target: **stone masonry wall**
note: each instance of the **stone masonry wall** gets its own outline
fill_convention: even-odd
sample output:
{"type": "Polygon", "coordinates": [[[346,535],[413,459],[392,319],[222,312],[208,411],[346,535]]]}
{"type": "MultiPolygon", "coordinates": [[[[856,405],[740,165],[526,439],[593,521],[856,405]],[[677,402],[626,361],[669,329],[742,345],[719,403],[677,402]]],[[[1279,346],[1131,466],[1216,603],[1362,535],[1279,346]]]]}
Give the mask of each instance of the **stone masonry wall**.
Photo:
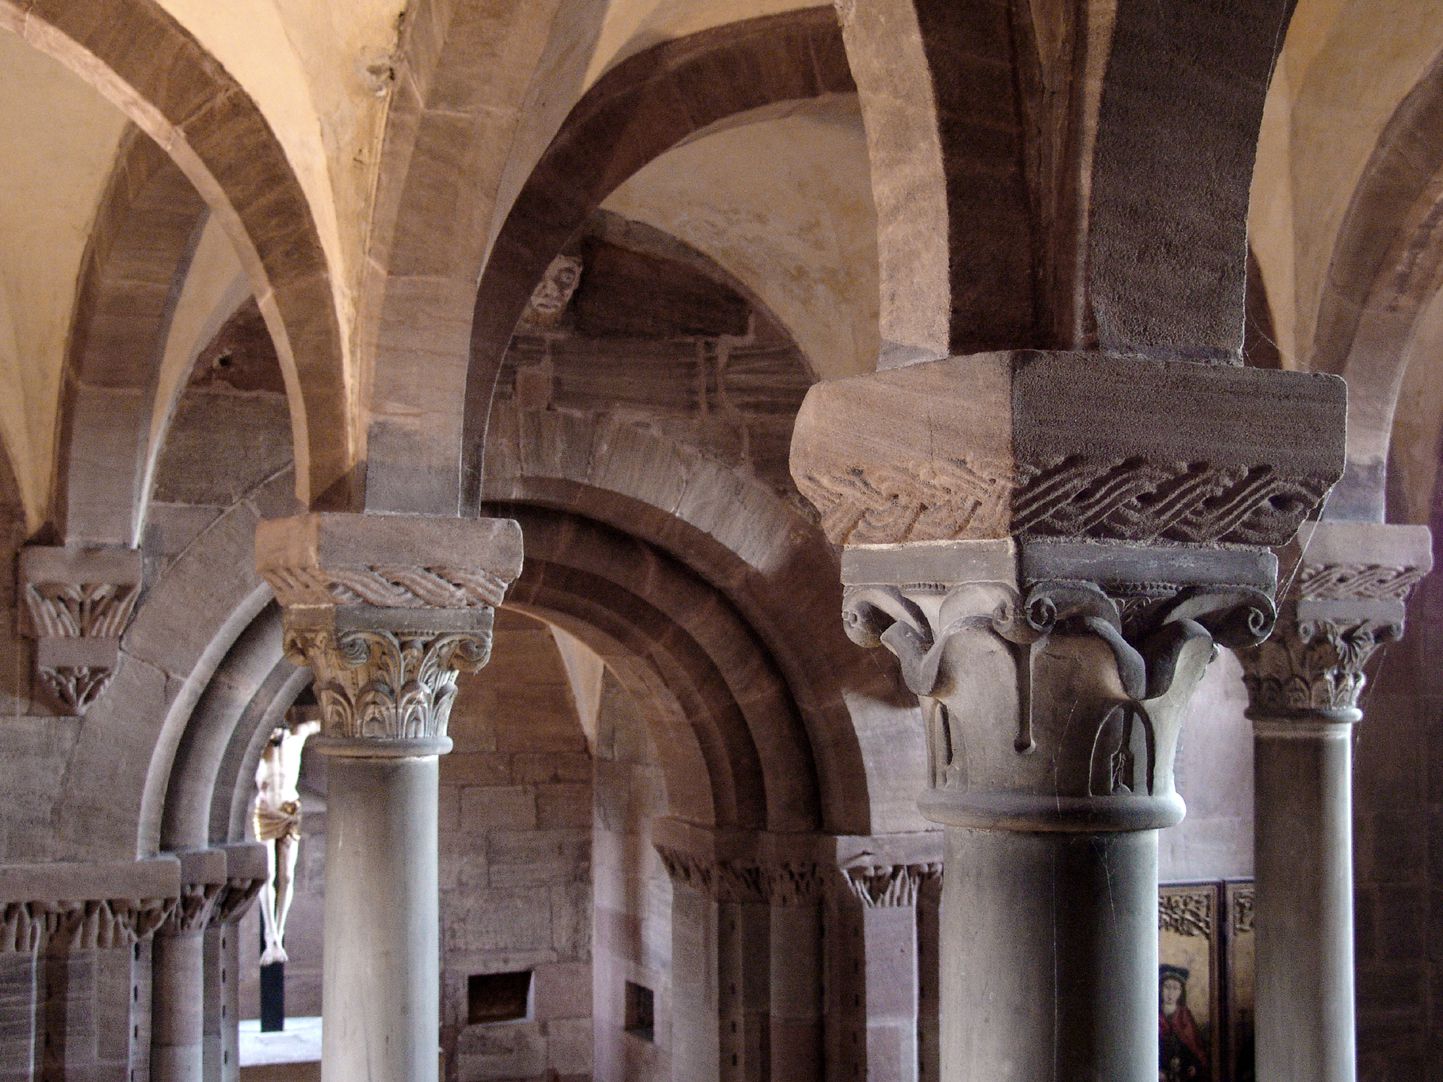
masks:
{"type": "Polygon", "coordinates": [[[595,1082],[662,1082],[671,1078],[671,882],[651,842],[651,820],[666,813],[666,793],[654,746],[631,698],[608,673],[604,679],[598,712],[595,757],[594,894],[594,962],[593,995],[596,1036],[595,1082]],[[626,1000],[628,982],[651,990],[655,1009],[654,1028],[650,1038],[627,1025],[626,1000]]]}
{"type": "Polygon", "coordinates": [[[498,613],[492,662],[478,676],[463,678],[449,728],[455,749],[441,760],[440,824],[442,947],[442,1042],[446,1055],[446,1082],[480,1082],[484,1080],[580,1082],[592,1076],[591,858],[592,764],[563,663],[549,629],[531,619],[505,611],[498,613]],[[526,1020],[469,1024],[468,981],[471,976],[518,971],[533,973],[530,1013],[526,1020]]]}

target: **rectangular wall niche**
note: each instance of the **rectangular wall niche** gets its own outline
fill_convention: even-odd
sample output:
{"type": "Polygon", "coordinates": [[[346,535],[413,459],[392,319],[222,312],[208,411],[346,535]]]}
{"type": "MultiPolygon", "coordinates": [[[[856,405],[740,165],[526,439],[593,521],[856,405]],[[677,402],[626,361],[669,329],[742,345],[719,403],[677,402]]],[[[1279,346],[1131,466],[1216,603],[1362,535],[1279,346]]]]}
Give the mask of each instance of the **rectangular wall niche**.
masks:
{"type": "Polygon", "coordinates": [[[626,980],[625,985],[625,1004],[624,1027],[626,1032],[631,1033],[649,1042],[655,1042],[654,995],[650,988],[626,980]]]}
{"type": "Polygon", "coordinates": [[[532,971],[524,971],[469,975],[468,980],[468,1025],[527,1020],[531,1013],[532,971]]]}

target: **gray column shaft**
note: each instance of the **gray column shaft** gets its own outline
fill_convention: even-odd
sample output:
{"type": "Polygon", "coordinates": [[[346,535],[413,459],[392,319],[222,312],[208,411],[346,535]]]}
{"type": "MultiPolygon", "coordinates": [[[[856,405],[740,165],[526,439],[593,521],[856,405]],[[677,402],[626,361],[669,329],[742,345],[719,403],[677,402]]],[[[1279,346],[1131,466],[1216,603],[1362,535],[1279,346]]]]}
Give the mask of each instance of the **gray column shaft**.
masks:
{"type": "Polygon", "coordinates": [[[775,906],[770,909],[770,1021],[771,1077],[778,1082],[813,1082],[822,1078],[824,1061],[821,1011],[822,983],[822,929],[820,908],[814,904],[799,906],[775,906]]]}
{"type": "Polygon", "coordinates": [[[202,1082],[204,1075],[203,1045],[204,1039],[204,932],[198,931],[162,932],[155,936],[152,948],[152,1015],[151,1076],[154,1082],[202,1082]]]}
{"type": "Polygon", "coordinates": [[[948,829],[941,923],[942,1075],[945,1082],[1157,1082],[1157,854],[1155,830],[1110,834],[1037,834],[994,832],[952,827],[948,829]]]}
{"type": "Polygon", "coordinates": [[[436,1082],[438,1074],[439,1016],[439,924],[437,822],[438,772],[436,756],[376,758],[332,755],[328,764],[327,880],[324,913],[322,1078],[326,1082],[436,1082]]]}
{"type": "Polygon", "coordinates": [[[702,893],[678,883],[674,884],[672,916],[672,1000],[671,1057],[675,1082],[712,1082],[721,1077],[722,1056],[719,1031],[718,962],[716,948],[718,904],[702,893]]]}
{"type": "Polygon", "coordinates": [[[1351,723],[1305,724],[1290,720],[1275,729],[1261,722],[1255,741],[1256,937],[1256,1023],[1257,1077],[1268,1082],[1353,1082],[1355,1075],[1354,970],[1351,804],[1351,723]]]}

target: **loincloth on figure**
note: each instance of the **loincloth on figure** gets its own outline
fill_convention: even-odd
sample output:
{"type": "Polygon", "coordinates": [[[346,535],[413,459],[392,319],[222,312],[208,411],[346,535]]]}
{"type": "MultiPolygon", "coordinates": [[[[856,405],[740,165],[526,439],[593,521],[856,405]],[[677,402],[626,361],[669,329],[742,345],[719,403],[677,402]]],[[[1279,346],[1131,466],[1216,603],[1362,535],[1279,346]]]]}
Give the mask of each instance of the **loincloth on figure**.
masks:
{"type": "Polygon", "coordinates": [[[284,801],[278,808],[267,807],[257,803],[252,817],[257,840],[262,842],[288,838],[300,840],[301,806],[299,801],[284,801]]]}

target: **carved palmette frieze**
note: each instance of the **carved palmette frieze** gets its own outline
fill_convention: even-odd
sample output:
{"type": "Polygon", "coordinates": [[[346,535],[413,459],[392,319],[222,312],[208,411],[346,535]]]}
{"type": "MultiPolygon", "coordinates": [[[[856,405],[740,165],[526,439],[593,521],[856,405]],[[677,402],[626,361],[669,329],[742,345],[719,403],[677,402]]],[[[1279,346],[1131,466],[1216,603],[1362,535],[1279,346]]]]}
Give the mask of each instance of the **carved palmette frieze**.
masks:
{"type": "Polygon", "coordinates": [[[314,689],[322,714],[322,736],[333,739],[384,741],[438,740],[445,737],[459,673],[480,671],[490,657],[491,639],[490,630],[430,632],[371,629],[288,629],[285,635],[286,656],[311,668],[315,675],[314,689]]]}
{"type": "Polygon", "coordinates": [[[820,869],[812,862],[747,859],[718,859],[657,843],[655,848],[673,883],[698,892],[718,902],[755,904],[764,903],[779,906],[797,906],[815,903],[820,898],[822,880],[820,869]]]}
{"type": "Polygon", "coordinates": [[[37,638],[119,638],[133,614],[140,588],[138,583],[100,583],[30,582],[25,585],[25,601],[37,638]]]}
{"type": "Polygon", "coordinates": [[[38,664],[36,672],[48,692],[67,714],[82,716],[108,687],[114,675],[114,667],[83,665],[52,665],[38,664]]]}
{"type": "Polygon", "coordinates": [[[266,883],[266,878],[232,877],[222,886],[210,913],[210,922],[212,926],[240,922],[266,883]]]}
{"type": "Polygon", "coordinates": [[[1282,717],[1320,712],[1356,710],[1366,681],[1364,666],[1381,644],[1401,637],[1402,623],[1379,623],[1371,620],[1349,621],[1323,619],[1281,622],[1269,641],[1240,654],[1252,715],[1282,717]]]}
{"type": "Polygon", "coordinates": [[[1331,484],[1324,479],[1286,476],[1270,464],[1248,467],[1187,461],[1159,462],[1135,456],[1111,460],[1067,456],[1036,464],[1017,463],[1013,468],[959,457],[853,466],[834,474],[808,473],[798,479],[802,493],[818,508],[829,540],[844,545],[945,541],[1009,535],[1202,544],[1278,545],[1288,540],[1303,517],[1322,500],[1331,484]]]}
{"type": "Polygon", "coordinates": [[[0,911],[0,952],[32,952],[38,949],[67,952],[131,946],[152,936],[169,918],[178,902],[172,898],[150,899],[96,899],[88,900],[7,902],[0,911]]]}
{"type": "Polygon", "coordinates": [[[1207,891],[1166,890],[1159,899],[1158,922],[1160,931],[1168,931],[1179,935],[1212,938],[1214,933],[1216,917],[1213,893],[1207,891]]]}
{"type": "Polygon", "coordinates": [[[846,889],[866,908],[885,908],[917,905],[918,892],[926,882],[941,878],[943,867],[940,862],[920,862],[888,864],[862,864],[849,866],[839,869],[846,889]]]}
{"type": "Polygon", "coordinates": [[[392,609],[482,609],[496,607],[504,596],[507,584],[500,576],[484,570],[441,566],[343,566],[325,567],[268,568],[266,576],[282,606],[315,606],[360,605],[392,609]]]}
{"type": "Polygon", "coordinates": [[[202,931],[211,923],[216,905],[226,891],[227,883],[187,883],[182,885],[179,898],[161,929],[164,934],[190,934],[202,931]]]}

